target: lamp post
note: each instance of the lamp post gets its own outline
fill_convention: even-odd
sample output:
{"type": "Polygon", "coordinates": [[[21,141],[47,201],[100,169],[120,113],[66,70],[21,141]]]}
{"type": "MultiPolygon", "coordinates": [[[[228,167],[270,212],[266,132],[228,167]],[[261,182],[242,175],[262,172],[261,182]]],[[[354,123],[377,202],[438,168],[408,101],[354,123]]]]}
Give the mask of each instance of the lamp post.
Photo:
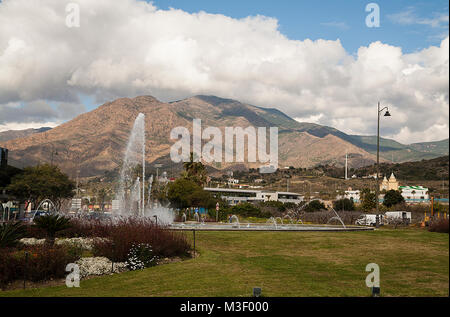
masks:
{"type": "Polygon", "coordinates": [[[55,147],[53,143],[51,145],[52,149],[51,156],[51,166],[53,166],[53,159],[54,155],[58,155],[58,153],[56,149],[55,151],[55,147]]]}
{"type": "MultiPolygon", "coordinates": [[[[385,109],[386,111],[383,117],[390,117],[391,115],[389,111],[388,107],[383,107],[385,108],[380,109],[380,102],[378,102],[378,110],[377,114],[378,118],[377,131],[377,155],[376,184],[376,213],[378,216],[379,210],[379,155],[380,135],[380,115],[385,109]]],[[[376,224],[378,227],[378,222],[376,224]]]]}

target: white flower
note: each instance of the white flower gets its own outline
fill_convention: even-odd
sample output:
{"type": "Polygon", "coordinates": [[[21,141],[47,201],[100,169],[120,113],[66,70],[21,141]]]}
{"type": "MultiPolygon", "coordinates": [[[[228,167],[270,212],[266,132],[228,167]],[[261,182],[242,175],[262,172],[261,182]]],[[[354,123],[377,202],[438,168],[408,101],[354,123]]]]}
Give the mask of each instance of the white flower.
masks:
{"type": "Polygon", "coordinates": [[[108,258],[104,257],[85,257],[87,258],[82,258],[75,263],[79,266],[80,272],[80,276],[83,278],[88,276],[97,275],[104,275],[114,273],[118,273],[122,272],[127,271],[127,267],[126,263],[116,262],[112,265],[112,262],[108,258]]]}

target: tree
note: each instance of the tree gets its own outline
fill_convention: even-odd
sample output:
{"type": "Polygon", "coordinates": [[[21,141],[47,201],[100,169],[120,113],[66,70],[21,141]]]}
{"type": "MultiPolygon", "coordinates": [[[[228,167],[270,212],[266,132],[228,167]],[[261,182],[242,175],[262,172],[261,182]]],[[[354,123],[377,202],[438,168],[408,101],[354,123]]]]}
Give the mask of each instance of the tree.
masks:
{"type": "Polygon", "coordinates": [[[97,193],[98,201],[100,204],[102,212],[104,209],[104,204],[105,202],[108,198],[108,192],[105,188],[101,188],[97,193]]]}
{"type": "Polygon", "coordinates": [[[73,181],[69,179],[67,175],[61,172],[59,167],[46,164],[32,167],[28,167],[24,169],[23,173],[17,175],[12,178],[11,183],[7,188],[10,193],[21,201],[30,200],[35,207],[41,201],[46,198],[51,200],[59,211],[63,200],[73,197],[74,193],[75,185],[73,181]]]}
{"type": "Polygon", "coordinates": [[[175,182],[168,184],[167,193],[167,198],[173,207],[177,208],[200,207],[210,208],[214,208],[217,201],[212,196],[209,192],[205,191],[202,187],[195,182],[189,179],[183,178],[179,178],[175,182]]]}
{"type": "Polygon", "coordinates": [[[204,165],[200,162],[194,162],[194,155],[192,151],[190,154],[190,161],[188,162],[183,163],[184,168],[185,170],[183,174],[183,178],[189,179],[201,186],[205,186],[203,185],[206,184],[207,178],[206,169],[204,165]]]}
{"type": "Polygon", "coordinates": [[[305,207],[305,211],[308,212],[313,212],[323,210],[327,210],[327,209],[323,203],[318,200],[313,200],[305,207]]]}
{"type": "Polygon", "coordinates": [[[0,248],[11,247],[17,245],[18,241],[19,240],[25,236],[26,231],[25,227],[22,223],[18,222],[8,222],[0,224],[0,248]]]}
{"type": "Polygon", "coordinates": [[[367,212],[375,208],[376,208],[376,202],[377,204],[376,198],[376,194],[372,192],[371,192],[369,188],[366,188],[362,190],[360,194],[361,202],[361,207],[364,212],[367,212]]]}
{"type": "Polygon", "coordinates": [[[252,204],[247,202],[244,202],[232,207],[231,209],[231,213],[233,214],[242,216],[247,217],[257,217],[260,215],[261,211],[259,208],[252,204]]]}
{"type": "Polygon", "coordinates": [[[335,210],[339,210],[352,211],[355,209],[353,200],[346,198],[342,199],[340,199],[333,202],[333,206],[335,210]]]}
{"type": "Polygon", "coordinates": [[[35,225],[39,228],[45,230],[47,234],[47,238],[46,242],[51,246],[53,246],[55,239],[56,233],[63,230],[67,229],[71,227],[70,219],[59,215],[45,215],[34,219],[35,225]]]}
{"type": "Polygon", "coordinates": [[[389,208],[390,207],[397,204],[405,202],[404,201],[404,197],[402,196],[400,191],[394,190],[391,190],[387,191],[384,197],[383,205],[384,205],[389,208]]]}

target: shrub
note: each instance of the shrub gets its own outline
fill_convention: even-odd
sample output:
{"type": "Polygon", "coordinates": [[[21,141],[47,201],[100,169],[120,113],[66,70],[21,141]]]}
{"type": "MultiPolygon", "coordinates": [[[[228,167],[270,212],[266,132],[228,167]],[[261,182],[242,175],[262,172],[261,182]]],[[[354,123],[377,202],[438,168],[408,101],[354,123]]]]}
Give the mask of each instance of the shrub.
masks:
{"type": "MultiPolygon", "coordinates": [[[[316,224],[327,224],[330,219],[336,215],[329,211],[318,211],[311,213],[304,213],[300,219],[304,222],[310,222],[316,224]]],[[[356,220],[361,216],[361,212],[353,211],[338,211],[339,216],[346,225],[354,225],[356,220]]]]}
{"type": "Polygon", "coordinates": [[[123,219],[114,224],[109,224],[110,228],[106,239],[102,240],[96,240],[93,245],[93,250],[94,256],[106,257],[116,262],[125,262],[128,258],[128,254],[133,245],[142,243],[146,243],[152,245],[154,254],[161,257],[188,256],[190,249],[190,245],[187,241],[184,233],[166,230],[166,229],[153,223],[147,219],[141,219],[130,218],[123,219]]]}
{"type": "Polygon", "coordinates": [[[261,210],[253,204],[245,202],[246,203],[241,203],[231,208],[231,213],[237,215],[247,217],[256,217],[260,216],[261,210]]]}
{"type": "Polygon", "coordinates": [[[265,202],[262,202],[257,205],[260,209],[260,217],[267,218],[272,217],[270,216],[277,217],[282,216],[283,212],[287,211],[286,210],[286,206],[282,202],[276,201],[269,201],[265,202]]]}
{"type": "Polygon", "coordinates": [[[20,280],[24,279],[34,281],[47,280],[51,278],[63,278],[67,273],[65,270],[67,264],[76,262],[81,256],[81,250],[67,246],[57,246],[49,247],[47,244],[42,246],[33,246],[18,250],[11,249],[5,250],[0,258],[0,285],[2,288],[10,282],[16,280],[20,280]]]}
{"type": "Polygon", "coordinates": [[[11,247],[17,245],[18,241],[19,240],[25,236],[25,234],[26,230],[24,225],[23,225],[19,222],[8,222],[6,223],[0,224],[0,248],[11,247]]]}
{"type": "Polygon", "coordinates": [[[126,262],[128,269],[135,270],[147,268],[153,266],[157,264],[158,257],[154,255],[151,245],[140,243],[142,244],[133,245],[128,254],[128,258],[126,262]]]}
{"type": "Polygon", "coordinates": [[[324,204],[318,200],[313,200],[305,207],[305,211],[308,212],[313,212],[323,210],[327,210],[324,204]]]}
{"type": "Polygon", "coordinates": [[[89,220],[85,219],[72,218],[70,221],[71,226],[64,230],[60,231],[55,235],[58,237],[72,238],[83,237],[107,237],[111,229],[111,225],[109,222],[96,219],[89,220]]]}
{"type": "Polygon", "coordinates": [[[37,227],[42,229],[46,232],[49,244],[53,245],[55,238],[57,232],[70,228],[71,224],[70,223],[70,219],[59,215],[46,215],[35,219],[34,222],[37,227]]]}
{"type": "Polygon", "coordinates": [[[394,190],[391,190],[387,191],[384,197],[383,203],[386,207],[390,207],[394,205],[399,204],[404,202],[404,199],[400,191],[394,190]]]}
{"type": "Polygon", "coordinates": [[[430,223],[428,231],[432,232],[445,233],[449,233],[449,219],[445,219],[441,218],[440,219],[434,220],[430,223]]]}
{"type": "Polygon", "coordinates": [[[353,211],[355,208],[353,200],[346,198],[342,199],[340,199],[333,202],[333,206],[335,210],[353,211]]]}

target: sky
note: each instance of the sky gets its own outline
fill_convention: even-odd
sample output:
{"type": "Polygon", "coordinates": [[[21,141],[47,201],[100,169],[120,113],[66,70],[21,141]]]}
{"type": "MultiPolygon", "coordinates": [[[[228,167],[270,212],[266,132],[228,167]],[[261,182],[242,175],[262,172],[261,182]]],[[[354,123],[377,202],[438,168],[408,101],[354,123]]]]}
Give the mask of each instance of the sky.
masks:
{"type": "Polygon", "coordinates": [[[372,135],[376,133],[376,103],[389,106],[392,117],[382,121],[382,135],[406,144],[448,138],[449,123],[448,6],[447,1],[376,1],[380,15],[378,27],[368,27],[366,23],[368,1],[289,1],[249,0],[245,1],[169,0],[144,1],[134,0],[80,0],[76,1],[46,0],[0,0],[0,131],[45,126],[55,126],[115,98],[152,95],[163,101],[171,101],[199,94],[215,95],[265,107],[275,107],[298,120],[331,126],[350,134],[372,135]],[[79,24],[74,17],[76,11],[67,4],[79,5],[79,24]]]}

